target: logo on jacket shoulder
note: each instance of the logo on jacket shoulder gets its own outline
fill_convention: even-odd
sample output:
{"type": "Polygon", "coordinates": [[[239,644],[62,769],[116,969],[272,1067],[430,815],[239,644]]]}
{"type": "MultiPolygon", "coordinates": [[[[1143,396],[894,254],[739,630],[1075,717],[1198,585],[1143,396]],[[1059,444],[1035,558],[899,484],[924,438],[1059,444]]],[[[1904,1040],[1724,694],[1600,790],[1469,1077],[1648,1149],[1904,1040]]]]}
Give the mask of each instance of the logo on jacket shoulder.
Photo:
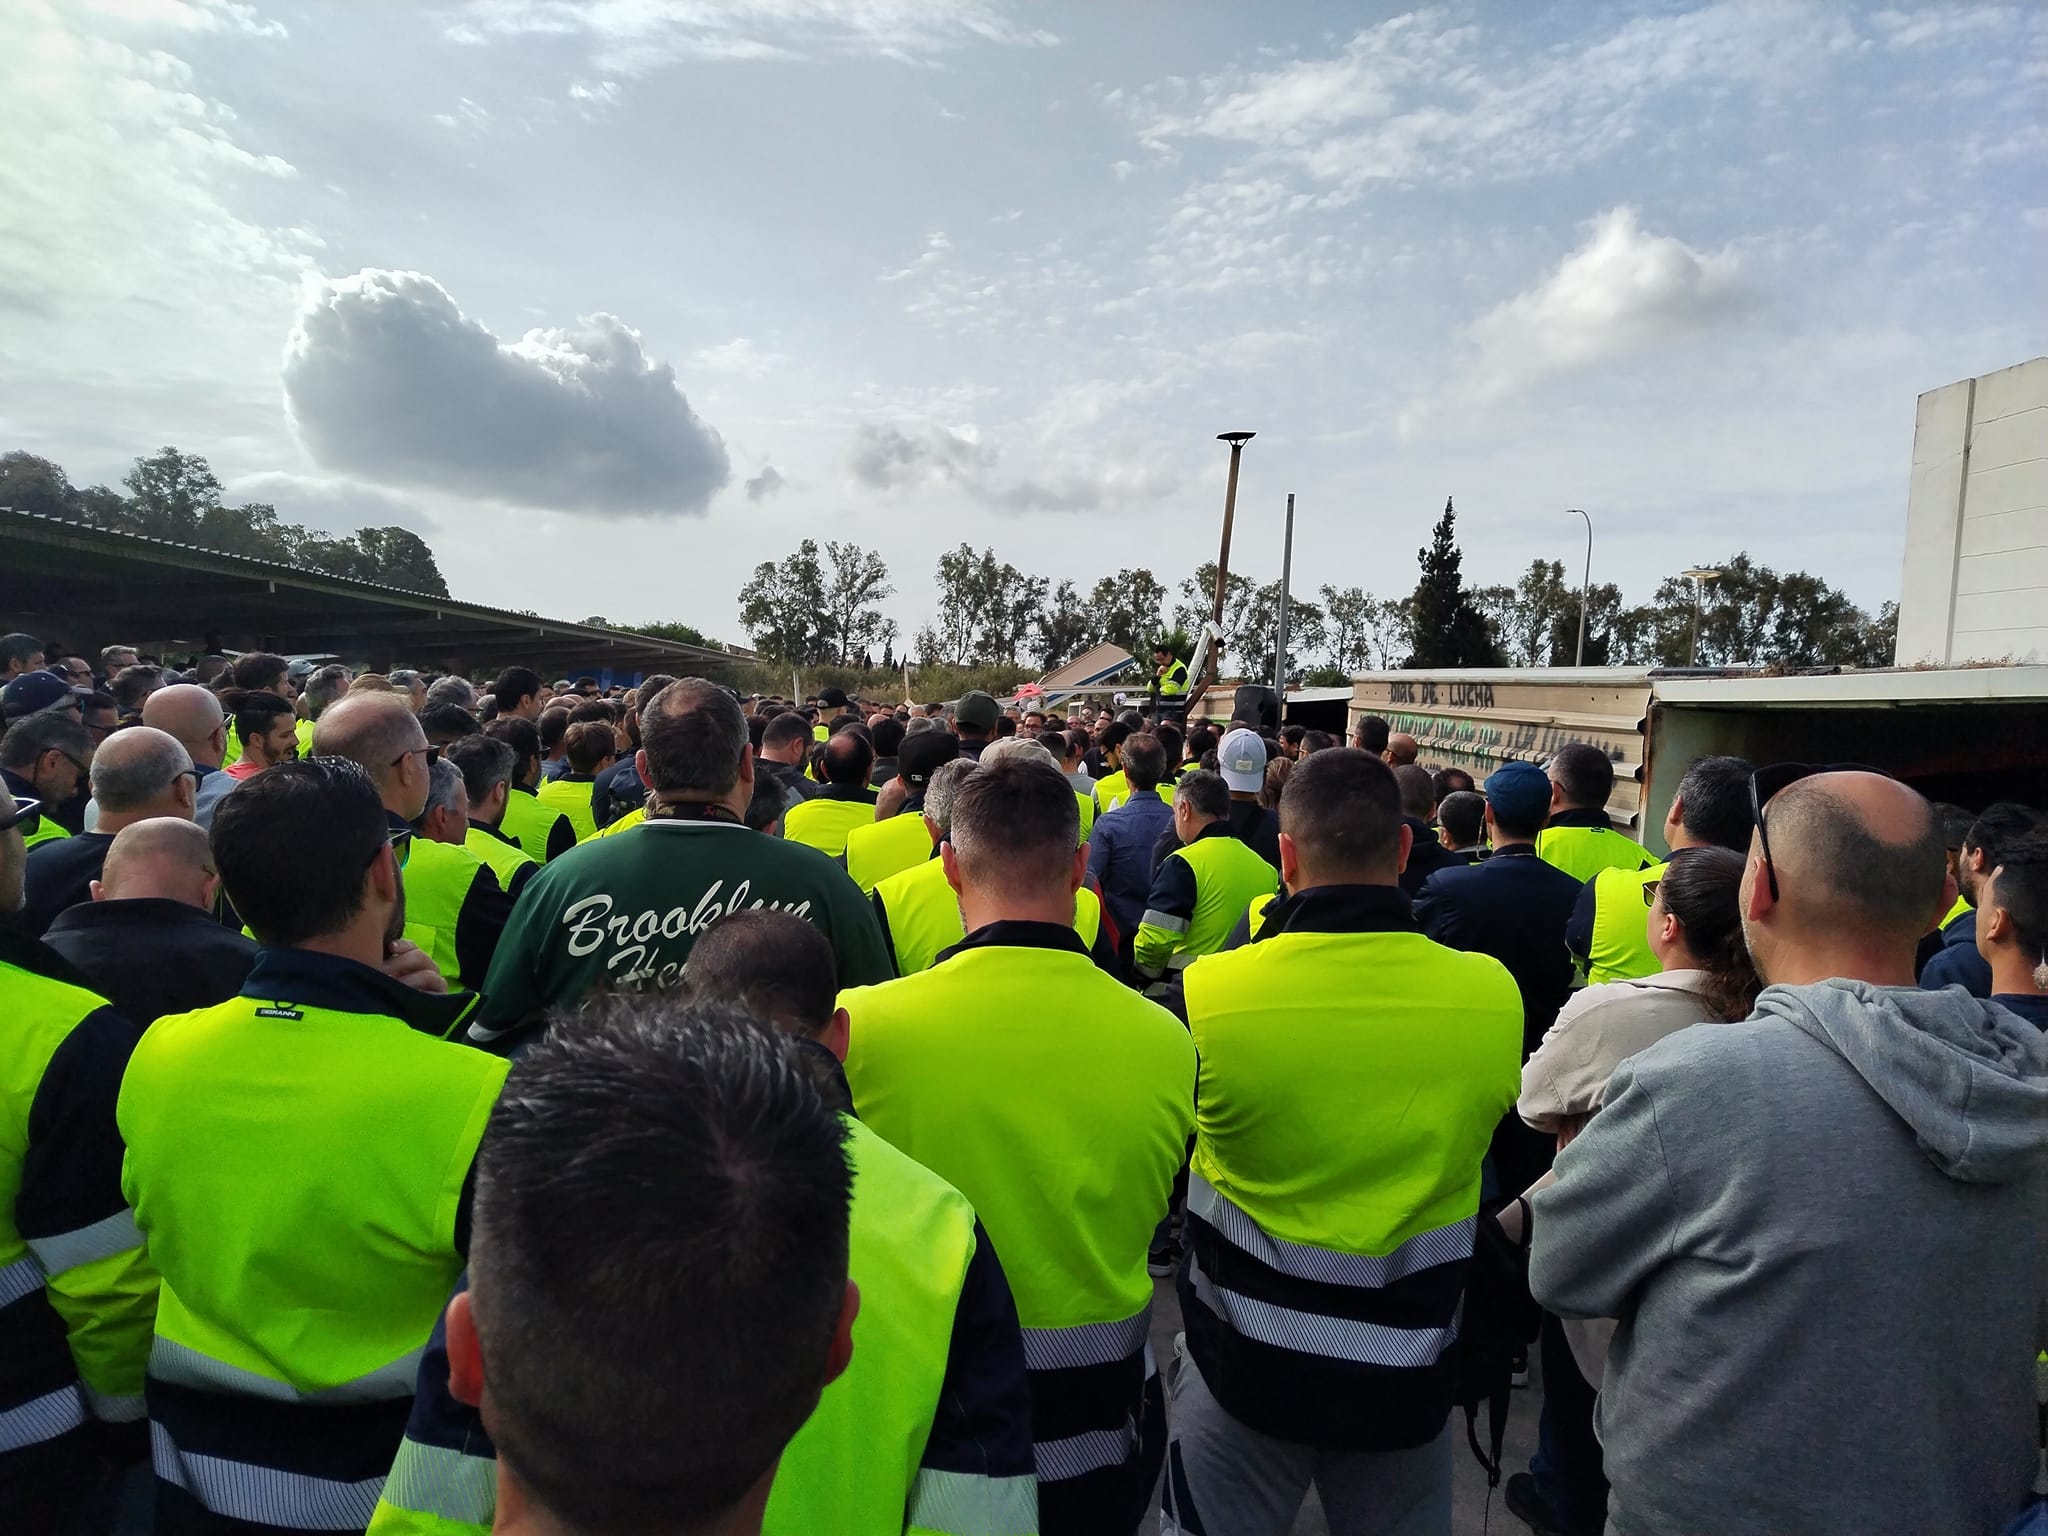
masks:
{"type": "Polygon", "coordinates": [[[254,1009],[255,1017],[294,1020],[302,1020],[304,1016],[302,1011],[279,1003],[254,1009]]]}

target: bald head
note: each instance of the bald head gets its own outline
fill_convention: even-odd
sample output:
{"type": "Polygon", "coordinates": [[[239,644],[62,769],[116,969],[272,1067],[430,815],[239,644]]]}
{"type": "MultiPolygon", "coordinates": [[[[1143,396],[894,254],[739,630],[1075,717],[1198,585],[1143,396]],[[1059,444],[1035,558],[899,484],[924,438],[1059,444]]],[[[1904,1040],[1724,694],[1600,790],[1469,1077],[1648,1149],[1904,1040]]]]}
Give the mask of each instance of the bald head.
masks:
{"type": "Polygon", "coordinates": [[[224,713],[218,697],[207,688],[194,684],[177,684],[155,690],[144,703],[141,716],[143,724],[164,731],[182,744],[195,764],[218,768],[223,754],[225,731],[224,713]]]}
{"type": "Polygon", "coordinates": [[[135,822],[155,816],[171,816],[189,820],[193,814],[192,759],[183,745],[167,732],[148,726],[136,726],[113,733],[96,751],[90,771],[91,790],[100,810],[99,831],[117,833],[135,822]]]}
{"type": "MultiPolygon", "coordinates": [[[[1837,772],[1798,780],[1770,800],[1763,818],[1780,897],[1750,934],[1752,950],[1770,980],[1798,973],[1802,954],[1859,947],[1874,956],[1903,957],[1909,976],[1913,948],[1938,917],[1947,867],[1942,826],[1931,805],[1909,786],[1870,772],[1837,772]]],[[[1872,975],[1855,976],[1844,964],[1833,973],[1877,981],[1872,975]]],[[[1759,909],[1752,898],[1745,909],[1753,918],[1759,909]]],[[[1764,882],[1761,870],[1751,870],[1751,882],[1764,882]]]]}
{"type": "Polygon", "coordinates": [[[1416,764],[1419,753],[1419,743],[1412,735],[1404,732],[1397,732],[1389,735],[1386,753],[1386,760],[1390,766],[1399,767],[1416,764]]]}
{"type": "Polygon", "coordinates": [[[167,899],[207,910],[212,906],[217,880],[206,831],[190,821],[160,817],[135,822],[119,832],[109,846],[100,878],[90,884],[93,900],[167,899]]]}
{"type": "Polygon", "coordinates": [[[369,775],[389,809],[410,821],[423,812],[431,781],[426,759],[427,739],[419,720],[400,696],[373,692],[348,696],[328,706],[316,721],[313,739],[313,756],[343,758],[359,764],[369,775]]]}

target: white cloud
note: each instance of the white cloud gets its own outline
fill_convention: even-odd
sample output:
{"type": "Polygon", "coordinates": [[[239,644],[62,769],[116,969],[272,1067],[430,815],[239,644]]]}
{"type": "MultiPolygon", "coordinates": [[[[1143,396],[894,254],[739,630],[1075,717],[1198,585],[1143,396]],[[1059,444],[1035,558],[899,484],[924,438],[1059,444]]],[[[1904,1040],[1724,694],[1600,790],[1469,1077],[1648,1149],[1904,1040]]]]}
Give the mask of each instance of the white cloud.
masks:
{"type": "Polygon", "coordinates": [[[870,423],[858,431],[849,465],[857,483],[879,491],[900,491],[935,486],[955,489],[983,506],[999,512],[1078,511],[1163,497],[1178,487],[1179,477],[1135,451],[1104,454],[1099,466],[1047,460],[1039,455],[1042,472],[1014,479],[998,474],[1001,455],[973,426],[951,428],[934,424],[907,428],[870,423]]]}
{"type": "Polygon", "coordinates": [[[566,36],[585,39],[599,68],[634,77],[681,61],[790,59],[831,55],[869,56],[918,65],[971,45],[1043,47],[1058,44],[1055,34],[1014,24],[987,0],[588,0],[470,0],[448,32],[456,41],[479,44],[495,37],[566,36]]]}
{"type": "MultiPolygon", "coordinates": [[[[1515,394],[1533,383],[1702,329],[1728,312],[1743,297],[1737,282],[1738,259],[1731,249],[1703,254],[1674,237],[1643,231],[1634,209],[1624,206],[1606,212],[1586,225],[1586,238],[1547,278],[1481,316],[1467,331],[1472,353],[1448,392],[1452,398],[1479,405],[1515,394]]],[[[1403,415],[1404,432],[1419,426],[1428,409],[1426,402],[1403,415]]]]}
{"type": "Polygon", "coordinates": [[[928,236],[923,251],[903,267],[878,274],[878,281],[889,283],[899,282],[925,271],[943,262],[952,250],[952,242],[942,230],[928,236]]]}
{"type": "Polygon", "coordinates": [[[9,232],[0,241],[0,311],[50,321],[51,347],[69,353],[86,327],[121,336],[121,354],[131,359],[153,339],[224,348],[249,335],[250,316],[288,305],[299,273],[311,264],[320,242],[308,229],[261,224],[236,211],[240,193],[249,183],[289,183],[297,174],[291,163],[248,144],[232,110],[204,93],[188,62],[153,45],[158,31],[232,31],[254,39],[259,49],[280,35],[244,6],[171,4],[123,5],[88,26],[78,13],[41,0],[14,0],[0,7],[0,58],[8,62],[0,99],[0,200],[9,232]]]}
{"type": "Polygon", "coordinates": [[[713,374],[752,380],[764,379],[787,360],[782,354],[761,349],[749,338],[737,337],[725,342],[699,348],[689,353],[686,361],[692,374],[713,374]]]}
{"type": "Polygon", "coordinates": [[[788,483],[785,477],[772,464],[764,465],[758,474],[745,480],[744,491],[749,502],[759,502],[784,488],[788,483]]]}
{"type": "Polygon", "coordinates": [[[538,329],[509,344],[460,311],[452,297],[429,277],[414,273],[369,270],[309,286],[286,347],[283,376],[288,414],[303,444],[321,466],[391,485],[431,487],[469,496],[579,512],[700,514],[730,475],[724,441],[692,411],[669,366],[647,356],[638,333],[608,314],[591,315],[573,329],[538,329]]]}
{"type": "Polygon", "coordinates": [[[1886,9],[1873,13],[1868,19],[1890,49],[1903,50],[1927,46],[1944,47],[1962,43],[1976,43],[2005,34],[2018,22],[2020,11],[2014,6],[1949,3],[1908,10],[1886,9]]]}

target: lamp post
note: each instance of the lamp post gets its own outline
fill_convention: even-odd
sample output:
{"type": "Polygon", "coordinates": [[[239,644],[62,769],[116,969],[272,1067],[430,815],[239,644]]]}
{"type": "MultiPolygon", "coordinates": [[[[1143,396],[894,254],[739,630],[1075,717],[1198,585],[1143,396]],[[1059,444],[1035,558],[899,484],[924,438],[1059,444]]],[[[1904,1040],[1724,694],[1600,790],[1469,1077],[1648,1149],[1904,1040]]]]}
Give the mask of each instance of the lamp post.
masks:
{"type": "Polygon", "coordinates": [[[1284,711],[1286,665],[1289,631],[1289,612],[1291,577],[1291,557],[1295,496],[1290,492],[1287,497],[1283,557],[1283,565],[1278,604],[1274,689],[1284,711]]]}
{"type": "MultiPolygon", "coordinates": [[[[1256,434],[1249,431],[1219,433],[1217,440],[1230,444],[1230,456],[1221,541],[1213,600],[1212,622],[1220,633],[1222,622],[1240,462],[1243,445],[1256,434]]],[[[1212,647],[1204,678],[1199,680],[1204,686],[1216,677],[1220,669],[1220,645],[1212,647]]]]}
{"type": "Polygon", "coordinates": [[[1574,666],[1583,666],[1590,588],[1590,567],[1593,545],[1593,531],[1589,514],[1581,509],[1568,509],[1567,515],[1577,515],[1585,519],[1587,535],[1586,557],[1581,595],[1581,606],[1574,666]]]}
{"type": "Polygon", "coordinates": [[[1725,573],[1721,568],[1695,567],[1684,571],[1680,574],[1693,582],[1693,618],[1688,666],[1697,666],[1703,592],[1705,583],[1719,578],[1725,573]]]}

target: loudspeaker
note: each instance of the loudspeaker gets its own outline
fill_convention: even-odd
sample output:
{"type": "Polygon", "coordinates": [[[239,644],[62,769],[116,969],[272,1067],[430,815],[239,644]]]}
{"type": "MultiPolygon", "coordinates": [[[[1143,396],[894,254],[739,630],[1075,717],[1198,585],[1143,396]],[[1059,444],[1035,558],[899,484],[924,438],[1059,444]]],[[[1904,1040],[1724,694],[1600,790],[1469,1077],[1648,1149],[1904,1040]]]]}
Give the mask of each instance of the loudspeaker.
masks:
{"type": "Polygon", "coordinates": [[[1280,725],[1280,698],[1272,687],[1259,685],[1244,685],[1236,689],[1233,707],[1233,718],[1249,721],[1261,735],[1270,736],[1277,735],[1280,725]]]}

